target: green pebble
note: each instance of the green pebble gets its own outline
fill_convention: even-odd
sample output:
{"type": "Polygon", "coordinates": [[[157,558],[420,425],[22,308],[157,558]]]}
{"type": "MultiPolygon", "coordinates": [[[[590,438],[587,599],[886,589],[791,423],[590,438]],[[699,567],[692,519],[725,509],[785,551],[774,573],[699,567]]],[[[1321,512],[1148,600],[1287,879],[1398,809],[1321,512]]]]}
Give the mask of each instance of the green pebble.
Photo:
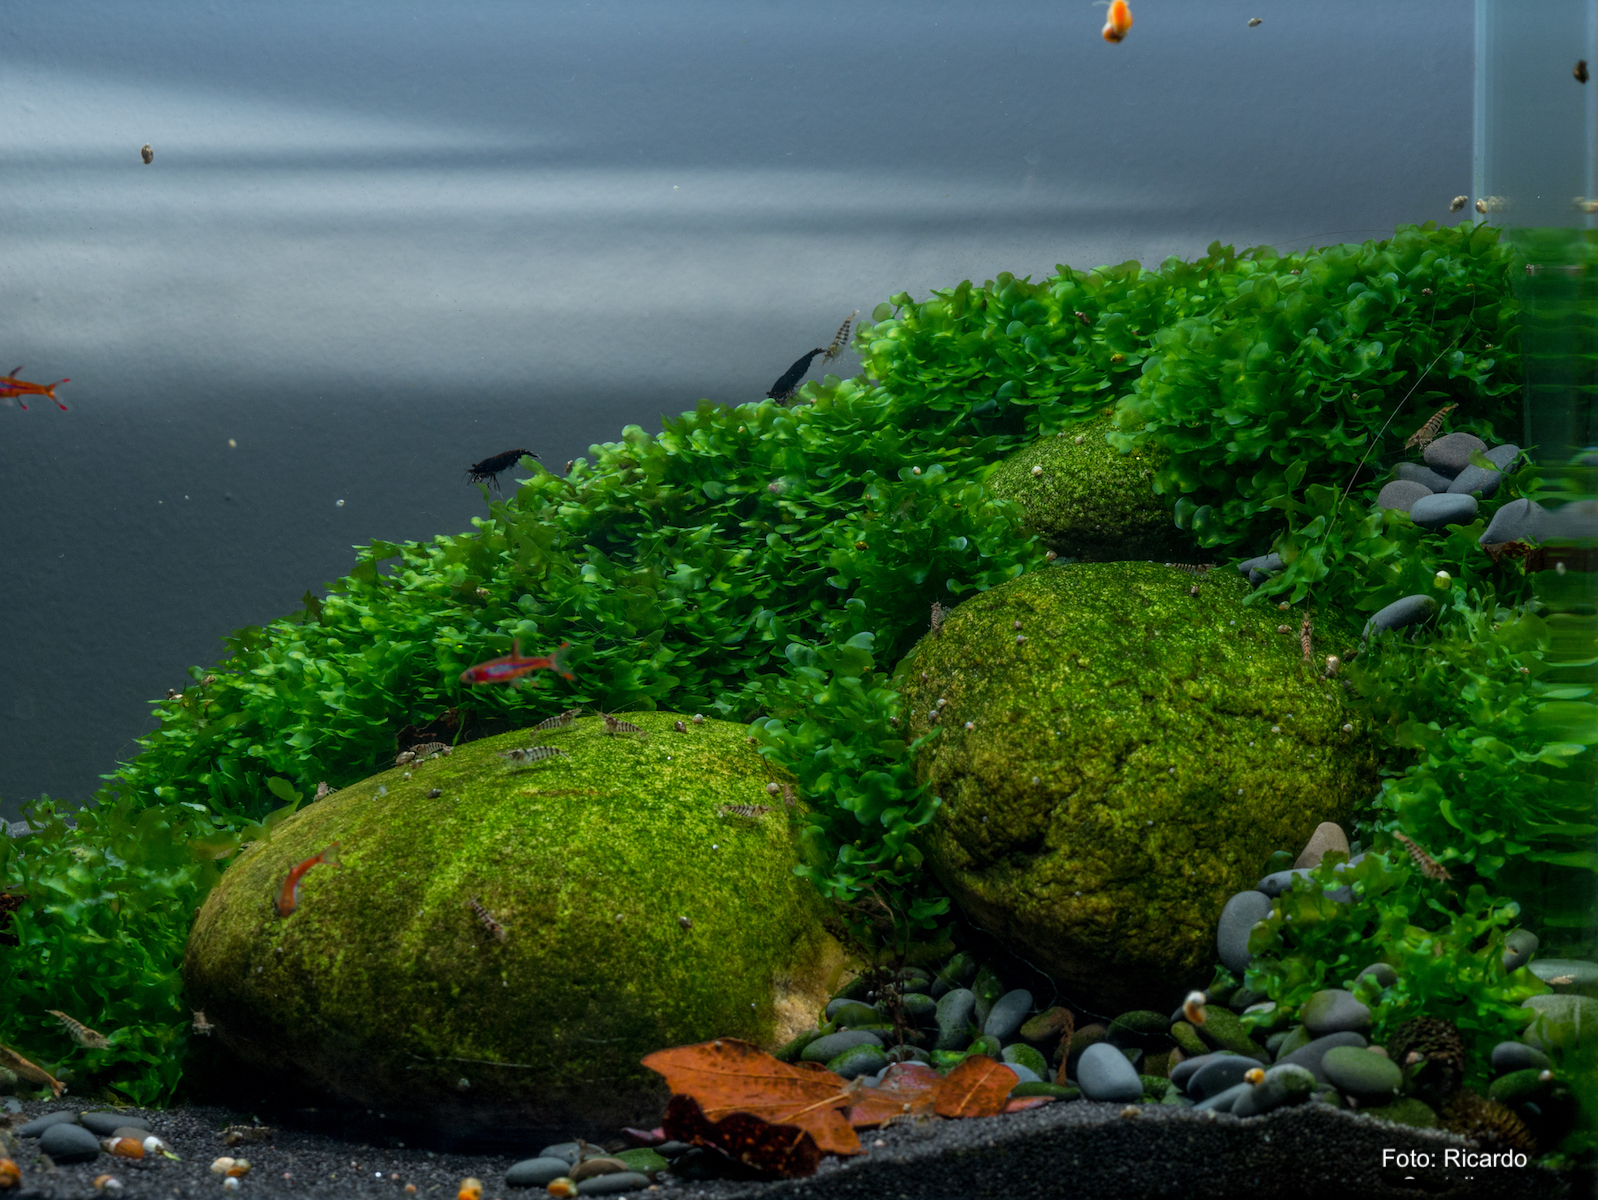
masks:
{"type": "Polygon", "coordinates": [[[1047,1079],[1049,1075],[1048,1065],[1042,1054],[1034,1048],[1023,1043],[1017,1043],[1004,1048],[1002,1052],[1003,1062],[1014,1063],[1026,1067],[1043,1079],[1047,1079]]]}
{"type": "Polygon", "coordinates": [[[1262,872],[1262,877],[1268,875],[1291,869],[1296,859],[1292,852],[1285,850],[1276,850],[1269,857],[1262,872]]]}
{"type": "Polygon", "coordinates": [[[1185,1056],[1194,1057],[1208,1053],[1210,1049],[1201,1038],[1196,1028],[1186,1021],[1177,1021],[1171,1027],[1170,1032],[1172,1037],[1185,1056]]]}
{"type": "Polygon", "coordinates": [[[1425,1103],[1417,1099],[1405,1097],[1386,1105],[1362,1110],[1367,1115],[1394,1123],[1423,1128],[1437,1128],[1439,1124],[1437,1114],[1425,1103]]]}
{"type": "Polygon", "coordinates": [[[882,1024],[883,1018],[882,1013],[873,1006],[856,1002],[841,1005],[833,1011],[831,1021],[840,1028],[847,1027],[853,1029],[868,1025],[882,1024]]]}
{"type": "Polygon", "coordinates": [[[780,1062],[791,1063],[799,1061],[800,1055],[806,1046],[823,1036],[821,1029],[817,1028],[801,1033],[776,1051],[774,1055],[780,1062]]]}
{"type": "Polygon", "coordinates": [[[901,997],[900,1003],[906,1018],[918,1023],[931,1023],[936,1013],[936,1001],[924,993],[907,993],[901,997]]]}
{"type": "Polygon", "coordinates": [[[988,966],[984,965],[978,970],[971,987],[976,999],[974,1023],[980,1028],[984,1025],[993,1006],[1006,990],[997,976],[988,966]]]}
{"type": "Polygon", "coordinates": [[[626,1163],[631,1170],[650,1175],[667,1170],[670,1166],[669,1161],[651,1148],[644,1147],[624,1151],[612,1156],[626,1163]]]}
{"type": "Polygon", "coordinates": [[[1164,1078],[1169,1076],[1170,1051],[1162,1051],[1162,1052],[1146,1056],[1143,1065],[1143,1073],[1154,1076],[1164,1078]]]}
{"type": "Polygon", "coordinates": [[[1542,1070],[1533,1067],[1505,1074],[1494,1080],[1489,1089],[1488,1099],[1512,1106],[1538,1099],[1548,1088],[1549,1084],[1542,1080],[1542,1070]]]}
{"type": "Polygon", "coordinates": [[[831,997],[831,999],[846,999],[864,1001],[867,994],[871,989],[867,974],[862,974],[857,976],[831,997]]]}
{"type": "Polygon", "coordinates": [[[1064,1030],[1072,1022],[1072,1015],[1068,1009],[1058,1006],[1054,1006],[1028,1019],[1020,1028],[1019,1037],[1045,1051],[1053,1046],[1064,1030]]]}
{"type": "Polygon", "coordinates": [[[1000,1058],[1001,1050],[999,1040],[995,1037],[988,1035],[983,1035],[974,1039],[967,1049],[967,1053],[973,1055],[982,1055],[996,1059],[1000,1058]]]}
{"type": "Polygon", "coordinates": [[[1161,1101],[1173,1087],[1169,1079],[1141,1073],[1139,1077],[1142,1083],[1145,1097],[1161,1101]]]}
{"type": "Polygon", "coordinates": [[[1170,1032],[1171,1020],[1166,1015],[1146,1010],[1133,1010],[1121,1014],[1112,1021],[1108,1028],[1109,1039],[1119,1046],[1139,1046],[1145,1049],[1168,1049],[1172,1043],[1170,1032]]]}
{"type": "Polygon", "coordinates": [[[967,1057],[967,1050],[931,1050],[927,1056],[927,1061],[937,1070],[941,1073],[945,1073],[957,1066],[967,1057]]]}
{"type": "Polygon", "coordinates": [[[1072,1085],[1065,1085],[1042,1081],[1030,1081],[1017,1084],[1010,1093],[1011,1098],[1022,1098],[1032,1096],[1051,1096],[1068,1101],[1080,1098],[1080,1089],[1072,1085]]]}
{"type": "Polygon", "coordinates": [[[1305,1026],[1301,1024],[1288,1031],[1285,1037],[1275,1050],[1275,1057],[1278,1061],[1309,1043],[1313,1039],[1305,1026]]]}
{"type": "Polygon", "coordinates": [[[1203,1009],[1206,1023],[1198,1027],[1199,1036],[1214,1049],[1230,1049],[1236,1053],[1255,1058],[1263,1063],[1269,1061],[1268,1053],[1250,1038],[1239,1017],[1228,1009],[1215,1004],[1206,1004],[1203,1009]]]}
{"type": "Polygon", "coordinates": [[[937,973],[936,977],[952,989],[964,986],[975,975],[976,965],[974,958],[969,953],[961,952],[951,957],[937,973]]]}
{"type": "Polygon", "coordinates": [[[1337,1046],[1327,1051],[1322,1060],[1322,1070],[1328,1080],[1341,1091],[1362,1101],[1389,1101],[1397,1095],[1403,1079],[1401,1068],[1385,1056],[1357,1046],[1337,1046]]]}

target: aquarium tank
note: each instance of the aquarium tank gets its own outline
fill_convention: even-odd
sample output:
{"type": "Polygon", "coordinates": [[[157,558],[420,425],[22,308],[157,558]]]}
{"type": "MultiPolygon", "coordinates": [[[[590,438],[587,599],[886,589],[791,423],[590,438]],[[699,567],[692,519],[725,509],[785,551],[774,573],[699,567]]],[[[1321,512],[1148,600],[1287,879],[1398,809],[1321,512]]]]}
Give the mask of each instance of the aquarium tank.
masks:
{"type": "Polygon", "coordinates": [[[1593,1188],[1598,1146],[1598,91],[1598,2],[1237,6],[1214,0],[507,4],[19,1],[7,10],[4,236],[0,460],[9,553],[0,840],[0,1192],[22,1196],[423,1195],[946,1197],[1342,1195],[1567,1196],[1593,1188]]]}

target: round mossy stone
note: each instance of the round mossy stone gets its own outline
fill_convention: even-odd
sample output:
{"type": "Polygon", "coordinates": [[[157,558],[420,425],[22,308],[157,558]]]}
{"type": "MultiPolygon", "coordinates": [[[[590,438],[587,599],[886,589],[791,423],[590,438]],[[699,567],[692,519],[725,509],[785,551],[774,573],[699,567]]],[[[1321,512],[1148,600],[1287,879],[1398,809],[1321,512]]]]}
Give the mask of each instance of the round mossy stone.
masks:
{"type": "Polygon", "coordinates": [[[1399,1066],[1384,1056],[1363,1048],[1351,1046],[1338,1046],[1328,1050],[1322,1060],[1322,1068],[1328,1080],[1341,1091],[1363,1101],[1389,1100],[1396,1097],[1402,1084],[1402,1072],[1399,1066]]]}
{"type": "MultiPolygon", "coordinates": [[[[1049,567],[1012,580],[960,604],[944,619],[940,635],[925,637],[896,670],[910,737],[941,731],[917,758],[918,776],[941,801],[926,846],[936,875],[966,912],[1093,1008],[1173,1007],[1214,961],[1217,922],[1229,896],[1256,883],[1258,866],[1278,844],[1303,844],[1321,821],[1344,820],[1379,786],[1377,745],[1366,721],[1346,709],[1344,683],[1303,660],[1295,613],[1288,636],[1276,632],[1282,613],[1242,604],[1250,589],[1233,571],[1211,571],[1202,579],[1162,564],[1122,562],[1049,567]]],[[[1331,653],[1358,643],[1353,626],[1317,613],[1315,637],[1331,653]]]]}
{"type": "Polygon", "coordinates": [[[1040,1052],[1024,1043],[1017,1043],[1003,1048],[1001,1057],[1004,1062],[1025,1066],[1043,1079],[1049,1078],[1050,1072],[1046,1060],[1040,1052]]]}
{"type": "Polygon", "coordinates": [[[1153,474],[1164,460],[1163,452],[1151,447],[1125,456],[1104,440],[1114,426],[1112,417],[1097,417],[1066,428],[1062,436],[1048,436],[1014,453],[994,467],[987,485],[995,496],[1018,503],[1028,524],[1057,555],[1089,561],[1117,561],[1127,559],[1192,559],[1193,540],[1175,525],[1170,505],[1153,492],[1153,474]]]}
{"type": "Polygon", "coordinates": [[[1180,1050],[1190,1058],[1210,1053],[1210,1048],[1203,1040],[1194,1026],[1184,1020],[1171,1024],[1170,1033],[1180,1050]]]}
{"type": "Polygon", "coordinates": [[[1121,1047],[1134,1046],[1150,1050],[1168,1050],[1173,1043],[1170,1033],[1171,1021],[1169,1016],[1148,1010],[1131,1010],[1116,1017],[1108,1026],[1107,1034],[1110,1041],[1121,1047]]]}
{"type": "Polygon", "coordinates": [[[792,873],[800,859],[799,828],[781,807],[757,821],[718,815],[722,806],[765,802],[769,771],[739,725],[711,720],[673,733],[674,713],[627,713],[649,736],[608,737],[598,717],[540,737],[569,755],[518,766],[497,753],[529,744],[527,730],[473,742],[410,770],[389,770],[301,809],[239,856],[208,896],[192,927],[182,971],[189,1000],[207,1014],[225,1048],[301,1094],[319,1088],[348,1103],[422,1112],[435,1127],[463,1132],[514,1127],[533,1137],[609,1136],[619,1125],[653,1125],[668,1094],[661,1077],[639,1064],[652,1051],[728,1035],[775,1049],[812,1025],[844,953],[822,926],[824,910],[813,887],[792,873]],[[275,904],[289,870],[337,841],[343,865],[316,865],[303,875],[297,907],[283,918],[275,904]],[[471,906],[475,900],[503,931],[502,940],[471,906]]]}
{"type": "Polygon", "coordinates": [[[1217,1005],[1211,1004],[1203,1006],[1205,1022],[1197,1028],[1199,1035],[1211,1047],[1227,1050],[1265,1062],[1270,1060],[1269,1054],[1253,1040],[1238,1015],[1217,1005]]]}

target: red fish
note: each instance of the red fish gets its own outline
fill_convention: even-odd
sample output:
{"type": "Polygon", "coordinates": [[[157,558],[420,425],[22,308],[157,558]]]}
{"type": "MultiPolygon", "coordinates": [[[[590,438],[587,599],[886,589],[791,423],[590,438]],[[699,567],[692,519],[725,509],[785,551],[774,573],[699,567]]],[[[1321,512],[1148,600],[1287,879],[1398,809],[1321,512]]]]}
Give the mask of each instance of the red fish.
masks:
{"type": "Polygon", "coordinates": [[[519,650],[519,638],[513,642],[512,654],[474,665],[461,673],[460,680],[467,684],[498,683],[516,680],[536,670],[552,669],[568,681],[576,677],[566,666],[571,643],[563,642],[552,655],[539,657],[521,657],[519,650]]]}
{"type": "Polygon", "coordinates": [[[278,914],[286,918],[294,911],[298,903],[300,886],[304,875],[314,866],[323,863],[338,866],[342,865],[338,856],[339,843],[335,841],[322,852],[301,862],[290,871],[283,884],[276,902],[278,914]]]}
{"type": "MultiPolygon", "coordinates": [[[[48,385],[33,383],[15,378],[23,367],[19,366],[14,368],[10,375],[0,376],[0,399],[7,399],[25,395],[44,395],[53,400],[62,411],[68,411],[66,406],[55,397],[54,390],[60,383],[70,382],[65,378],[48,385]]],[[[19,400],[19,406],[26,410],[28,406],[19,400]]]]}
{"type": "Polygon", "coordinates": [[[1133,20],[1127,0],[1114,0],[1109,6],[1106,23],[1102,31],[1103,38],[1112,44],[1122,42],[1132,26],[1133,20]]]}

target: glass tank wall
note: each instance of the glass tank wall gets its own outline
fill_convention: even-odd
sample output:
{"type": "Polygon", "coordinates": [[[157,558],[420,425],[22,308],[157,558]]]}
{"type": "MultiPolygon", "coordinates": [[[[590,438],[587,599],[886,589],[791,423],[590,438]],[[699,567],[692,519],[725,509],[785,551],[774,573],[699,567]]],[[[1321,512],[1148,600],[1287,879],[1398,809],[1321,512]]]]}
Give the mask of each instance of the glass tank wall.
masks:
{"type": "Polygon", "coordinates": [[[1258,1193],[1265,1163],[1282,1193],[1549,1196],[1592,1170],[1598,1135],[1598,181],[1598,2],[1355,1],[1246,11],[1226,0],[934,3],[257,4],[161,0],[126,10],[60,0],[10,6],[0,139],[0,345],[0,502],[7,514],[0,877],[0,1184],[80,1196],[122,1168],[130,1198],[229,1183],[283,1195],[379,1154],[378,1187],[437,1171],[466,1200],[514,1186],[683,1198],[712,1178],[917,1196],[1094,1192],[1219,1198],[1258,1193]],[[163,1142],[120,1138],[135,1111],[163,1142]]]}

